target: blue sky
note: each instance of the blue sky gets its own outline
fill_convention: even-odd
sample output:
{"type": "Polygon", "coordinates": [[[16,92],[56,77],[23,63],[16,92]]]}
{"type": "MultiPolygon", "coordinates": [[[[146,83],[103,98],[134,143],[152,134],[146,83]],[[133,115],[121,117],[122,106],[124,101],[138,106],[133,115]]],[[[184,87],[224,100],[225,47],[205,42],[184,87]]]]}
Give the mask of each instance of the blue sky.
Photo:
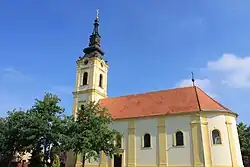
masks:
{"type": "Polygon", "coordinates": [[[192,70],[195,74],[197,85],[235,112],[240,114],[239,121],[250,123],[249,119],[250,69],[250,0],[239,1],[233,0],[195,0],[191,1],[177,0],[156,0],[130,1],[132,0],[106,1],[96,0],[88,1],[76,0],[72,1],[64,0],[44,0],[40,1],[28,0],[17,1],[11,0],[1,1],[0,10],[0,99],[0,115],[4,117],[9,109],[22,107],[26,108],[31,106],[36,98],[42,97],[44,92],[52,92],[58,94],[62,100],[62,104],[66,109],[67,114],[71,114],[72,92],[75,82],[76,59],[82,55],[82,50],[88,43],[96,8],[100,8],[100,32],[102,36],[102,47],[106,54],[105,57],[110,66],[108,77],[108,96],[117,96],[171,88],[190,84],[190,75],[192,70]]]}

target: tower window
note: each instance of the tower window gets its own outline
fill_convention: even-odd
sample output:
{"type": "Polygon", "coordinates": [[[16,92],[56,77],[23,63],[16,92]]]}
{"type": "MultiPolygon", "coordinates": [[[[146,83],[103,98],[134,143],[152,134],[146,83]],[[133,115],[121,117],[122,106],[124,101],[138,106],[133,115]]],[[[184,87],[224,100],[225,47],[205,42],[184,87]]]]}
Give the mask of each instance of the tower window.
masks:
{"type": "Polygon", "coordinates": [[[219,130],[216,129],[212,131],[212,135],[213,143],[214,145],[218,144],[222,144],[221,139],[220,133],[219,130]]]}
{"type": "Polygon", "coordinates": [[[85,71],[83,77],[83,81],[82,85],[87,85],[88,75],[87,71],[86,73],[85,71]]]}
{"type": "Polygon", "coordinates": [[[176,142],[175,140],[176,143],[176,146],[183,146],[184,144],[184,137],[183,132],[179,131],[177,133],[176,131],[175,138],[176,142]]]}
{"type": "Polygon", "coordinates": [[[150,134],[146,133],[144,136],[143,140],[144,144],[143,142],[144,146],[143,144],[144,148],[148,148],[151,147],[151,138],[150,134]]]}
{"type": "Polygon", "coordinates": [[[99,79],[99,87],[103,87],[102,83],[103,81],[103,76],[104,75],[100,74],[99,79]]]}

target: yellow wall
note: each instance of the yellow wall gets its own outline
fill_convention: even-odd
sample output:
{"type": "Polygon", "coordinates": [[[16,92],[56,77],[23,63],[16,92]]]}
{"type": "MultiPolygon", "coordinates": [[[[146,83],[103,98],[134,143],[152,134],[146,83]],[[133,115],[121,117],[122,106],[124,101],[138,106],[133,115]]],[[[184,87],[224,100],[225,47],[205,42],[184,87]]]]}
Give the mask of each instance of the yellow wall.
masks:
{"type": "Polygon", "coordinates": [[[107,80],[108,66],[105,62],[105,61],[95,57],[93,58],[85,58],[81,60],[77,61],[76,82],[75,88],[73,93],[74,97],[73,108],[73,115],[76,116],[77,109],[79,108],[81,104],[83,104],[88,101],[96,101],[96,102],[103,98],[107,97],[107,80]],[[88,78],[87,85],[82,85],[83,76],[84,72],[88,72],[88,78]],[[99,75],[102,74],[103,76],[103,82],[102,87],[99,87],[99,75]],[[88,65],[84,64],[84,63],[87,59],[88,61],[88,65]]]}
{"type": "Polygon", "coordinates": [[[191,132],[193,148],[193,156],[192,154],[193,160],[193,165],[196,166],[203,166],[204,164],[203,146],[201,135],[201,126],[200,117],[197,113],[196,115],[192,115],[191,120],[191,132]]]}
{"type": "Polygon", "coordinates": [[[130,167],[136,167],[136,134],[135,136],[136,132],[136,127],[135,120],[129,120],[128,125],[128,151],[127,149],[128,155],[127,166],[130,167]]]}
{"type": "Polygon", "coordinates": [[[238,136],[237,126],[235,117],[231,117],[233,116],[229,117],[226,120],[229,122],[227,123],[231,123],[231,127],[228,128],[231,128],[232,132],[232,145],[234,141],[235,148],[234,146],[236,157],[235,155],[237,165],[239,166],[243,166],[242,156],[241,154],[240,145],[239,141],[238,136]]]}
{"type": "Polygon", "coordinates": [[[157,119],[153,119],[149,118],[150,119],[145,119],[137,120],[135,121],[136,127],[136,134],[135,132],[136,140],[136,163],[139,164],[155,165],[157,162],[157,145],[157,123],[157,119]],[[143,136],[147,133],[149,133],[151,136],[151,147],[149,148],[143,148],[143,136]]]}
{"type": "Polygon", "coordinates": [[[192,148],[193,150],[192,135],[192,127],[190,123],[191,121],[191,116],[189,115],[176,115],[174,116],[166,116],[165,121],[166,126],[167,144],[167,153],[168,157],[167,161],[169,166],[177,166],[185,164],[186,165],[192,165],[193,161],[193,155],[192,148]],[[184,135],[184,146],[175,146],[176,142],[175,141],[175,134],[177,131],[181,131],[184,135]]]}
{"type": "Polygon", "coordinates": [[[212,166],[212,158],[210,142],[210,134],[208,126],[208,123],[206,115],[202,114],[200,116],[201,126],[201,130],[202,134],[201,139],[202,137],[202,142],[201,146],[203,147],[203,154],[204,162],[203,162],[205,166],[210,167],[212,166]]]}
{"type": "Polygon", "coordinates": [[[168,164],[168,158],[167,160],[168,154],[166,150],[167,150],[167,143],[166,130],[166,126],[165,117],[162,118],[158,118],[157,121],[157,130],[158,134],[157,132],[158,143],[161,143],[157,145],[158,150],[156,154],[157,158],[157,161],[158,167],[166,167],[168,164]]]}
{"type": "MultiPolygon", "coordinates": [[[[176,115],[157,117],[153,117],[133,119],[118,120],[110,127],[116,129],[124,134],[122,142],[123,153],[122,167],[179,167],[198,166],[217,167],[226,167],[233,166],[242,167],[242,162],[239,148],[237,131],[236,126],[235,116],[221,113],[205,112],[207,113],[184,115],[176,115]],[[222,145],[214,146],[212,144],[211,131],[215,128],[220,129],[222,136],[222,145]],[[174,139],[173,135],[177,130],[181,130],[184,134],[184,147],[173,147],[174,139]],[[141,147],[142,142],[141,137],[146,132],[151,134],[152,148],[145,149],[141,147]],[[225,157],[222,161],[217,158],[223,158],[223,154],[225,157]]],[[[108,158],[101,158],[101,166],[110,167],[114,167],[113,160],[108,158]]],[[[98,166],[98,163],[90,163],[85,166],[90,167],[98,166]]]]}
{"type": "Polygon", "coordinates": [[[207,115],[208,126],[209,134],[209,141],[208,143],[211,149],[212,160],[212,164],[223,165],[230,165],[232,164],[231,160],[228,134],[227,132],[227,128],[225,122],[225,116],[220,114],[209,114],[211,115],[207,115]],[[221,136],[222,144],[214,145],[212,141],[212,132],[215,128],[216,129],[220,131],[221,136]]]}

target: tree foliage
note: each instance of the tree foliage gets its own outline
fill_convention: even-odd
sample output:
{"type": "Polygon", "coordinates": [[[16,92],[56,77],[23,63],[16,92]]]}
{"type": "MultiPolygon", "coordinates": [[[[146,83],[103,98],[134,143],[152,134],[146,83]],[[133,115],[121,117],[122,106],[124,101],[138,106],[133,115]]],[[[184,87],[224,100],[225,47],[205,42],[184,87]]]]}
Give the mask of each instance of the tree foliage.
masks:
{"type": "Polygon", "coordinates": [[[101,107],[98,103],[90,102],[83,107],[79,109],[75,121],[71,121],[74,119],[71,117],[69,119],[67,129],[65,129],[65,133],[69,135],[68,136],[67,144],[65,144],[67,150],[72,150],[76,155],[81,154],[83,159],[82,162],[84,167],[85,160],[92,160],[92,159],[96,160],[100,157],[100,153],[103,152],[107,155],[111,157],[118,152],[118,147],[114,144],[115,136],[122,136],[118,131],[109,128],[109,125],[112,124],[113,120],[111,116],[106,109],[101,107]]]}
{"type": "Polygon", "coordinates": [[[245,124],[244,125],[241,121],[241,123],[239,123],[237,127],[238,131],[239,139],[242,153],[245,154],[250,154],[250,127],[245,124]]]}
{"type": "MultiPolygon", "coordinates": [[[[100,157],[100,152],[104,152],[106,155],[111,156],[118,152],[118,147],[114,144],[115,136],[122,136],[118,132],[109,128],[109,126],[114,121],[109,113],[97,103],[92,102],[88,103],[78,111],[77,118],[70,116],[63,116],[64,109],[60,105],[60,100],[57,96],[47,92],[41,100],[36,99],[34,105],[29,109],[25,111],[20,109],[9,112],[7,118],[0,118],[0,166],[7,166],[13,157],[13,156],[18,154],[21,155],[27,152],[31,152],[30,167],[47,167],[58,166],[59,162],[58,156],[60,152],[72,150],[74,153],[83,155],[83,159],[96,159],[100,157]]],[[[21,158],[22,156],[16,157],[21,158]]]]}
{"type": "Polygon", "coordinates": [[[0,125],[3,127],[0,132],[0,162],[9,162],[16,153],[18,153],[21,155],[28,151],[32,153],[31,166],[35,166],[37,167],[46,165],[51,166],[52,162],[49,162],[49,159],[53,159],[51,157],[59,148],[60,133],[62,132],[61,126],[61,122],[62,114],[64,110],[59,104],[60,100],[57,96],[47,92],[42,100],[35,99],[35,103],[30,109],[26,111],[21,110],[14,110],[8,113],[8,117],[0,119],[0,125]],[[43,162],[40,161],[43,160],[43,162]]]}
{"type": "Polygon", "coordinates": [[[249,157],[250,159],[250,126],[245,124],[241,122],[237,125],[239,139],[241,150],[243,161],[244,165],[250,164],[249,163],[250,161],[249,157]]]}
{"type": "Polygon", "coordinates": [[[48,93],[47,93],[42,100],[36,100],[34,106],[27,112],[32,119],[32,125],[31,130],[33,135],[32,148],[32,150],[35,152],[31,155],[35,158],[35,156],[42,156],[44,162],[42,162],[48,166],[51,166],[53,162],[50,160],[53,160],[52,156],[58,151],[60,146],[59,143],[61,137],[62,127],[62,123],[61,119],[63,115],[61,114],[64,112],[64,108],[63,108],[59,105],[60,101],[60,99],[55,95],[48,93]],[[36,151],[39,154],[35,154],[36,151]]]}
{"type": "Polygon", "coordinates": [[[8,133],[7,130],[8,132],[7,124],[7,120],[4,118],[0,118],[0,128],[1,126],[0,131],[0,166],[6,166],[6,165],[8,162],[11,155],[12,154],[8,151],[9,145],[6,134],[8,133]]]}
{"type": "MultiPolygon", "coordinates": [[[[0,134],[1,132],[1,139],[0,160],[0,164],[4,164],[9,162],[17,152],[21,155],[24,154],[25,150],[27,150],[29,143],[28,137],[29,135],[29,131],[28,129],[30,124],[29,121],[29,117],[27,117],[26,112],[21,110],[14,110],[10,112],[8,112],[8,117],[6,118],[2,118],[0,122],[2,128],[0,134]]],[[[20,157],[15,157],[18,158],[20,157]]]]}

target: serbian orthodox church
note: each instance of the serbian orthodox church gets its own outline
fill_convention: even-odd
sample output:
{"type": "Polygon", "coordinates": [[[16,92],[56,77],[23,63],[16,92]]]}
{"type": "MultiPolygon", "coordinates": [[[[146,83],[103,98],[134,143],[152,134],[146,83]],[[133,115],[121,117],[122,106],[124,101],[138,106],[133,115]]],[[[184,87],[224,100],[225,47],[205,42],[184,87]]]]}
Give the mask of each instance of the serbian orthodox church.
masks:
{"type": "MultiPolygon", "coordinates": [[[[108,74],[108,70],[109,66],[100,45],[101,36],[98,31],[99,25],[98,15],[94,22],[94,26],[92,34],[90,35],[88,47],[83,50],[84,54],[77,61],[76,83],[73,95],[74,100],[73,107],[73,115],[76,115],[77,109],[83,105],[88,101],[99,101],[102,107],[106,107],[115,120],[111,127],[119,131],[123,134],[121,141],[121,153],[112,159],[102,154],[98,162],[86,162],[86,167],[182,167],[197,166],[218,167],[241,167],[243,166],[237,130],[236,121],[238,115],[212,98],[199,88],[194,86],[137,94],[109,98],[107,94],[108,74]]],[[[80,160],[74,165],[71,162],[69,156],[67,162],[67,166],[79,166],[82,164],[80,160]]]]}

